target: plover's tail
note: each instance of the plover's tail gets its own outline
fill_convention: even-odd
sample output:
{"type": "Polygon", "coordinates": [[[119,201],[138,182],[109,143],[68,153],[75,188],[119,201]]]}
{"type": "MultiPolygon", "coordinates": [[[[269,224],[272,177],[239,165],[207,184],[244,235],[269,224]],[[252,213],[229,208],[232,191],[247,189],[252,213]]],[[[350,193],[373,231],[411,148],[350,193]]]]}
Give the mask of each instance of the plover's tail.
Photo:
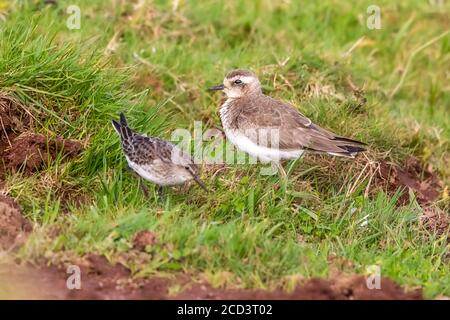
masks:
{"type": "Polygon", "coordinates": [[[328,152],[329,155],[354,158],[355,156],[361,152],[367,150],[361,147],[347,146],[344,148],[348,151],[344,152],[338,152],[340,153],[334,152],[328,152]]]}
{"type": "Polygon", "coordinates": [[[123,142],[127,142],[132,138],[133,134],[132,130],[129,128],[125,117],[123,113],[120,113],[120,118],[119,122],[112,120],[112,124],[114,128],[121,138],[123,142]]]}
{"type": "Polygon", "coordinates": [[[335,145],[339,147],[339,148],[343,150],[342,152],[328,152],[328,154],[338,156],[349,157],[354,158],[358,153],[363,152],[366,150],[363,146],[366,145],[365,143],[347,138],[343,137],[335,137],[333,140],[335,141],[335,145]]]}

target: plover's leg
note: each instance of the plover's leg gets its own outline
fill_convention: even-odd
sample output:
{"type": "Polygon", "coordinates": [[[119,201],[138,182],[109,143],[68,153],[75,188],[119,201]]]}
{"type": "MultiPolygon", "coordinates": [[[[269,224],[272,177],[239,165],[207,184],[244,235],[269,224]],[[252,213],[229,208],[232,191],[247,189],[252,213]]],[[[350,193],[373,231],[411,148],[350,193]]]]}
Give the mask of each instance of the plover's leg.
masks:
{"type": "Polygon", "coordinates": [[[281,161],[277,161],[276,163],[275,161],[276,166],[277,166],[281,177],[285,180],[287,179],[287,175],[286,172],[283,167],[281,161]]]}
{"type": "Polygon", "coordinates": [[[297,167],[298,163],[302,161],[302,155],[296,159],[291,161],[290,162],[287,167],[287,173],[289,177],[295,169],[297,167]]]}
{"type": "Polygon", "coordinates": [[[283,192],[283,194],[285,194],[287,190],[288,182],[288,178],[286,173],[282,165],[281,161],[277,161],[276,164],[278,168],[280,176],[280,183],[281,189],[283,192]]]}

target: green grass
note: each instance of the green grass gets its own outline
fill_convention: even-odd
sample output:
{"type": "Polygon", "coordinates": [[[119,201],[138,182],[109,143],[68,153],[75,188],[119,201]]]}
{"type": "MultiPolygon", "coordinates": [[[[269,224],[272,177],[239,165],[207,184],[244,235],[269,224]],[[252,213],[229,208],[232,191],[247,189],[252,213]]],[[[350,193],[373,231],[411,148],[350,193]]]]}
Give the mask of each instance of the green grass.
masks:
{"type": "MultiPolygon", "coordinates": [[[[186,271],[219,285],[258,287],[288,286],[295,277],[327,276],[333,265],[329,257],[337,256],[354,262],[343,271],[363,273],[368,265],[379,265],[383,274],[408,287],[423,287],[427,296],[450,295],[449,247],[446,238],[429,234],[419,221],[422,209],[411,195],[409,206],[396,207],[396,196],[375,187],[367,198],[364,193],[369,179],[360,182],[352,194],[345,196],[368,160],[363,157],[354,162],[340,159],[309,157],[295,164],[286,187],[281,185],[278,176],[261,176],[257,165],[233,165],[213,177],[213,170],[206,170],[202,176],[215,193],[207,195],[194,184],[188,189],[169,191],[168,201],[162,207],[155,198],[144,199],[135,178],[127,171],[117,138],[110,125],[110,119],[125,111],[132,127],[141,132],[169,139],[175,128],[193,129],[194,121],[202,121],[204,128],[221,127],[217,112],[221,97],[207,92],[206,88],[221,81],[225,73],[235,67],[250,68],[259,74],[266,93],[290,102],[319,124],[370,144],[368,156],[371,160],[385,159],[399,163],[414,154],[439,174],[444,186],[449,184],[450,96],[449,92],[450,40],[447,3],[445,8],[436,8],[423,1],[379,2],[382,13],[382,30],[368,30],[364,24],[369,0],[352,4],[335,1],[274,4],[270,1],[246,2],[215,1],[183,2],[173,12],[172,3],[157,1],[136,9],[125,1],[58,1],[58,6],[37,6],[37,2],[10,4],[0,32],[0,87],[3,92],[15,96],[37,116],[36,131],[85,141],[87,147],[80,157],[72,160],[59,159],[45,170],[31,177],[17,174],[7,176],[5,190],[17,199],[36,226],[33,235],[17,255],[26,260],[44,256],[53,262],[94,252],[125,264],[138,276],[186,271]],[[131,249],[133,235],[140,230],[153,230],[159,241],[143,257],[131,249]],[[67,30],[65,7],[76,3],[81,9],[81,30],[67,30]],[[360,108],[347,81],[348,76],[357,87],[364,87],[367,103],[360,108]],[[73,198],[83,196],[82,206],[62,200],[61,194],[68,190],[73,198]],[[361,46],[344,55],[363,36],[361,46]],[[111,53],[104,53],[108,45],[116,49],[111,53]],[[58,236],[50,237],[55,227],[60,231],[58,236]],[[417,51],[434,37],[434,42],[417,51]],[[318,87],[323,94],[311,94],[318,87]],[[360,226],[367,216],[368,226],[360,226]]],[[[442,194],[434,205],[448,210],[448,195],[442,194]]]]}

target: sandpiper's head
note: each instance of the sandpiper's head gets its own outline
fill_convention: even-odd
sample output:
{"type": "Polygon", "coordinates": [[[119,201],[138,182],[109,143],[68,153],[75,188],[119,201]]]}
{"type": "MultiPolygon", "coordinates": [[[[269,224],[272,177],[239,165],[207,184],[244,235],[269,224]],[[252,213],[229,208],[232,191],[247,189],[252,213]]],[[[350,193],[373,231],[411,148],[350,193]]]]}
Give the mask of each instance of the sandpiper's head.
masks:
{"type": "Polygon", "coordinates": [[[224,79],[223,84],[218,85],[209,89],[212,90],[223,90],[228,98],[238,98],[249,95],[261,93],[261,86],[259,81],[256,75],[252,71],[246,70],[238,69],[232,71],[228,73],[224,79]]]}

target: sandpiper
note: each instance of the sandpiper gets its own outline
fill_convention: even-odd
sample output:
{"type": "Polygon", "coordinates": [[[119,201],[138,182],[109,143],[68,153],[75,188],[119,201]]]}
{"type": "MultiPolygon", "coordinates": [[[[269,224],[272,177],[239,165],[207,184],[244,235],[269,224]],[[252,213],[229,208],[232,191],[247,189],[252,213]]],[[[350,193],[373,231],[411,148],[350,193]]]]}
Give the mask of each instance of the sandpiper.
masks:
{"type": "MultiPolygon", "coordinates": [[[[137,134],[130,129],[123,113],[121,113],[119,122],[112,120],[113,126],[121,138],[123,150],[128,163],[129,168],[146,180],[158,185],[158,194],[161,200],[163,199],[163,187],[183,184],[188,181],[193,179],[206,191],[208,191],[204,183],[200,180],[198,167],[190,156],[171,143],[156,137],[145,136],[137,134]]],[[[148,191],[144,184],[141,184],[145,195],[148,196],[148,191]]]]}
{"type": "Polygon", "coordinates": [[[299,157],[305,152],[328,154],[338,156],[352,157],[365,150],[362,146],[364,143],[337,135],[315,124],[291,105],[267,96],[262,92],[260,82],[253,72],[246,70],[233,70],[226,75],[222,84],[210,88],[210,90],[223,90],[227,98],[220,108],[220,116],[225,133],[228,139],[239,149],[266,162],[278,162],[283,159],[295,159],[299,157]]]}

